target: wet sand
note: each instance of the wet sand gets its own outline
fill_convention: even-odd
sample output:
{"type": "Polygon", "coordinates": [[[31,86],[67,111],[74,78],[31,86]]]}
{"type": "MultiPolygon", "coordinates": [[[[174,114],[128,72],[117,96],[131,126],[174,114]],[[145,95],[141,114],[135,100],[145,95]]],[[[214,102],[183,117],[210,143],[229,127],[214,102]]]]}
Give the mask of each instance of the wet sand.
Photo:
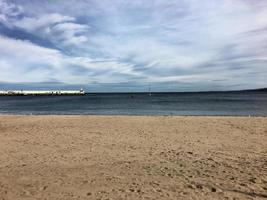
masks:
{"type": "Polygon", "coordinates": [[[225,117],[169,117],[81,116],[0,116],[0,200],[30,200],[45,199],[49,200],[90,199],[116,200],[123,199],[235,199],[267,199],[267,118],[225,117]]]}

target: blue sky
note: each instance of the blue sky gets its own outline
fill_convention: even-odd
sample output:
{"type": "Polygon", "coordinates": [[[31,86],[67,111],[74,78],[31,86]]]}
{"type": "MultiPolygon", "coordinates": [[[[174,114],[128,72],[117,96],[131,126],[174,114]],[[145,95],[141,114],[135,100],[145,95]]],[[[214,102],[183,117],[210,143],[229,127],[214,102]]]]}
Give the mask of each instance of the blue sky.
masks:
{"type": "Polygon", "coordinates": [[[267,0],[133,0],[20,0],[0,0],[0,89],[37,88],[72,88],[81,86],[92,92],[111,91],[147,91],[149,84],[154,91],[188,91],[211,90],[230,90],[267,87],[267,0]]]}

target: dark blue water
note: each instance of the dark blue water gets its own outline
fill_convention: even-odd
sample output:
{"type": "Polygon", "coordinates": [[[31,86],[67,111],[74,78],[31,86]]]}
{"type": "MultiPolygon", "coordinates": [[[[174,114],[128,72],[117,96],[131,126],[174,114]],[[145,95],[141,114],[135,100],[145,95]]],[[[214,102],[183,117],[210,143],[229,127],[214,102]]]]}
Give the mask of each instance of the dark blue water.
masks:
{"type": "Polygon", "coordinates": [[[85,115],[89,114],[94,115],[221,115],[244,116],[250,115],[255,116],[267,116],[267,92],[253,92],[228,92],[218,93],[214,92],[200,93],[153,93],[151,97],[147,93],[123,94],[88,94],[85,96],[28,96],[0,97],[0,114],[71,114],[75,115],[78,114],[85,115]]]}

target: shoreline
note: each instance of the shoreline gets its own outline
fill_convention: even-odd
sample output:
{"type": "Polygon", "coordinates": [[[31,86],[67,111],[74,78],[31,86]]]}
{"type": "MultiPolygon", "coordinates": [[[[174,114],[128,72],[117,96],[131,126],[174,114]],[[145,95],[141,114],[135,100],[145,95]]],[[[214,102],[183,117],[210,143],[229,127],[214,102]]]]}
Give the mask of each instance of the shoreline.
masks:
{"type": "Polygon", "coordinates": [[[179,199],[249,199],[253,198],[260,199],[267,198],[267,171],[266,167],[267,159],[267,117],[222,117],[198,116],[194,117],[174,116],[120,116],[53,115],[40,115],[36,116],[14,115],[0,115],[0,197],[6,200],[33,199],[82,199],[125,199],[129,200],[142,199],[179,199]]]}
{"type": "Polygon", "coordinates": [[[96,116],[103,117],[194,117],[202,117],[206,118],[204,117],[227,118],[267,118],[267,114],[266,116],[264,115],[137,115],[131,114],[127,115],[115,114],[106,114],[108,115],[102,114],[14,114],[10,113],[4,114],[5,113],[0,113],[0,117],[3,116],[25,116],[23,117],[32,116],[55,116],[71,116],[90,117],[98,117],[96,116]]]}

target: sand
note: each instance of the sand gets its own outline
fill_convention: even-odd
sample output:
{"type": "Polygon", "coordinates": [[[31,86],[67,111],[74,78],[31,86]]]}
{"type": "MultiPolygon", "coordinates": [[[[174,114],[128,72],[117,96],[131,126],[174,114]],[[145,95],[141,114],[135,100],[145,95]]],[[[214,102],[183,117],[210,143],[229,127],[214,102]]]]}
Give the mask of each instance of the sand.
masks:
{"type": "Polygon", "coordinates": [[[60,199],[64,200],[73,199],[101,199],[105,200],[134,199],[245,199],[267,199],[267,118],[229,117],[179,117],[91,116],[0,116],[0,200],[31,200],[44,199],[51,200],[60,199]]]}

